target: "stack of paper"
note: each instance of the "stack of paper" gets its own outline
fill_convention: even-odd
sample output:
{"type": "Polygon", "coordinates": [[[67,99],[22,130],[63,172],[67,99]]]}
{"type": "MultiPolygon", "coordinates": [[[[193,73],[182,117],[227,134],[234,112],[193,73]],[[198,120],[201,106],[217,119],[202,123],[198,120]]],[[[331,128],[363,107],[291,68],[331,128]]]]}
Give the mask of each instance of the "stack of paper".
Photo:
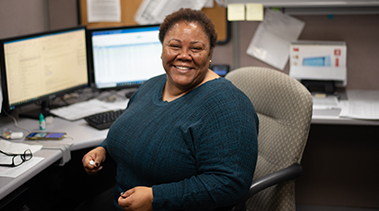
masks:
{"type": "Polygon", "coordinates": [[[343,108],[340,114],[341,117],[346,117],[360,119],[375,120],[379,120],[379,90],[348,90],[347,93],[348,101],[344,107],[343,108]]]}
{"type": "Polygon", "coordinates": [[[316,110],[321,110],[336,109],[340,108],[339,106],[338,97],[334,95],[328,95],[322,96],[314,95],[313,98],[313,109],[316,110]]]}
{"type": "MultiPolygon", "coordinates": [[[[0,167],[0,177],[10,177],[14,178],[20,175],[26,171],[31,168],[44,159],[44,158],[40,157],[36,157],[34,156],[28,161],[26,161],[19,166],[15,167],[0,167]]],[[[22,154],[24,153],[26,149],[30,149],[32,153],[33,154],[38,151],[42,149],[42,145],[28,145],[28,144],[9,142],[11,141],[0,140],[0,149],[4,152],[8,153],[9,154],[22,154]]],[[[0,154],[0,163],[3,164],[11,164],[12,162],[13,156],[8,156],[1,153],[0,154]]]]}

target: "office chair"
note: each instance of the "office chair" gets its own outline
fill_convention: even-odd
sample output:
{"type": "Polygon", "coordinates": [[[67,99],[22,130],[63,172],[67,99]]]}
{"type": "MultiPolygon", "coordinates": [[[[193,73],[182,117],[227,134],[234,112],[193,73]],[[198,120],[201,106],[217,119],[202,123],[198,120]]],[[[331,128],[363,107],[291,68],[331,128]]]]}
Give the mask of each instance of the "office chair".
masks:
{"type": "Polygon", "coordinates": [[[300,163],[309,132],[312,114],[312,98],[310,93],[301,83],[287,75],[279,71],[268,68],[260,67],[243,67],[230,72],[226,75],[226,79],[230,80],[233,84],[245,93],[251,99],[259,118],[258,153],[258,158],[253,180],[248,195],[234,207],[234,211],[245,210],[245,205],[248,210],[257,210],[261,211],[268,210],[296,210],[295,197],[295,184],[294,180],[302,174],[302,168],[300,163]]]}

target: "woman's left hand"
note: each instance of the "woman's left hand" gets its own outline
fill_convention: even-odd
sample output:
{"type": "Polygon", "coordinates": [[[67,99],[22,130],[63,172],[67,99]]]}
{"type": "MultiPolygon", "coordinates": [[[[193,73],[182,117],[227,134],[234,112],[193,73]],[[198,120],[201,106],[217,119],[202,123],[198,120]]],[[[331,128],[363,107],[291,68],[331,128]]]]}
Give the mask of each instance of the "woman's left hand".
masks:
{"type": "Polygon", "coordinates": [[[153,194],[152,189],[151,187],[135,187],[121,194],[119,198],[118,199],[118,203],[121,208],[126,211],[151,211],[152,209],[153,194]]]}

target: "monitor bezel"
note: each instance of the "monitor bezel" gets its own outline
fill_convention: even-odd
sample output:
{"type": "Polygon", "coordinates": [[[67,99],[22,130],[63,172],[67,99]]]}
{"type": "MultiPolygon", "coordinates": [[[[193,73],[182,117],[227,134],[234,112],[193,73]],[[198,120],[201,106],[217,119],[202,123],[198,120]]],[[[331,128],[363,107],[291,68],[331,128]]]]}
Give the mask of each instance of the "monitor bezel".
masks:
{"type": "MultiPolygon", "coordinates": [[[[41,103],[41,107],[45,105],[49,106],[49,101],[54,98],[62,96],[65,94],[71,93],[77,90],[85,88],[90,86],[89,67],[89,61],[87,39],[87,30],[85,26],[78,26],[56,30],[52,30],[36,33],[28,34],[17,36],[9,37],[0,39],[0,63],[1,81],[1,85],[3,97],[2,107],[6,112],[10,113],[21,108],[32,104],[41,103]],[[87,83],[73,87],[68,88],[57,92],[53,92],[39,97],[35,99],[15,105],[11,106],[9,103],[8,88],[6,70],[4,47],[4,43],[14,41],[31,38],[34,38],[42,36],[50,35],[58,33],[63,33],[72,31],[76,31],[79,30],[84,30],[86,54],[87,70],[87,83]]],[[[45,110],[50,108],[41,108],[41,110],[45,110]]]]}
{"type": "Polygon", "coordinates": [[[90,84],[91,88],[95,91],[101,91],[120,90],[132,88],[137,88],[141,86],[142,84],[127,85],[112,87],[102,87],[100,88],[96,86],[94,68],[93,52],[92,39],[92,33],[95,32],[106,31],[115,30],[134,29],[143,28],[156,27],[160,27],[160,25],[158,24],[153,24],[149,25],[139,25],[125,26],[107,27],[95,28],[87,29],[87,44],[89,63],[89,72],[90,84]]]}

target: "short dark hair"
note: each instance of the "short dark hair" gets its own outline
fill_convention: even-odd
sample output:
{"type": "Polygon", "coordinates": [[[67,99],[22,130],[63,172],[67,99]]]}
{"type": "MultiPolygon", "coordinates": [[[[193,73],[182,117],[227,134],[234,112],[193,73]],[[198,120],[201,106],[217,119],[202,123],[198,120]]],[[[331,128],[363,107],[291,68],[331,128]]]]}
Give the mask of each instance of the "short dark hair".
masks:
{"type": "Polygon", "coordinates": [[[210,48],[212,51],[217,42],[217,35],[213,22],[202,12],[198,10],[193,10],[189,8],[182,8],[177,11],[167,16],[166,17],[162,23],[161,23],[159,31],[159,39],[162,44],[163,44],[164,38],[166,34],[173,26],[175,24],[182,21],[185,21],[189,23],[194,22],[200,24],[203,28],[204,32],[208,35],[210,43],[210,48]]]}

